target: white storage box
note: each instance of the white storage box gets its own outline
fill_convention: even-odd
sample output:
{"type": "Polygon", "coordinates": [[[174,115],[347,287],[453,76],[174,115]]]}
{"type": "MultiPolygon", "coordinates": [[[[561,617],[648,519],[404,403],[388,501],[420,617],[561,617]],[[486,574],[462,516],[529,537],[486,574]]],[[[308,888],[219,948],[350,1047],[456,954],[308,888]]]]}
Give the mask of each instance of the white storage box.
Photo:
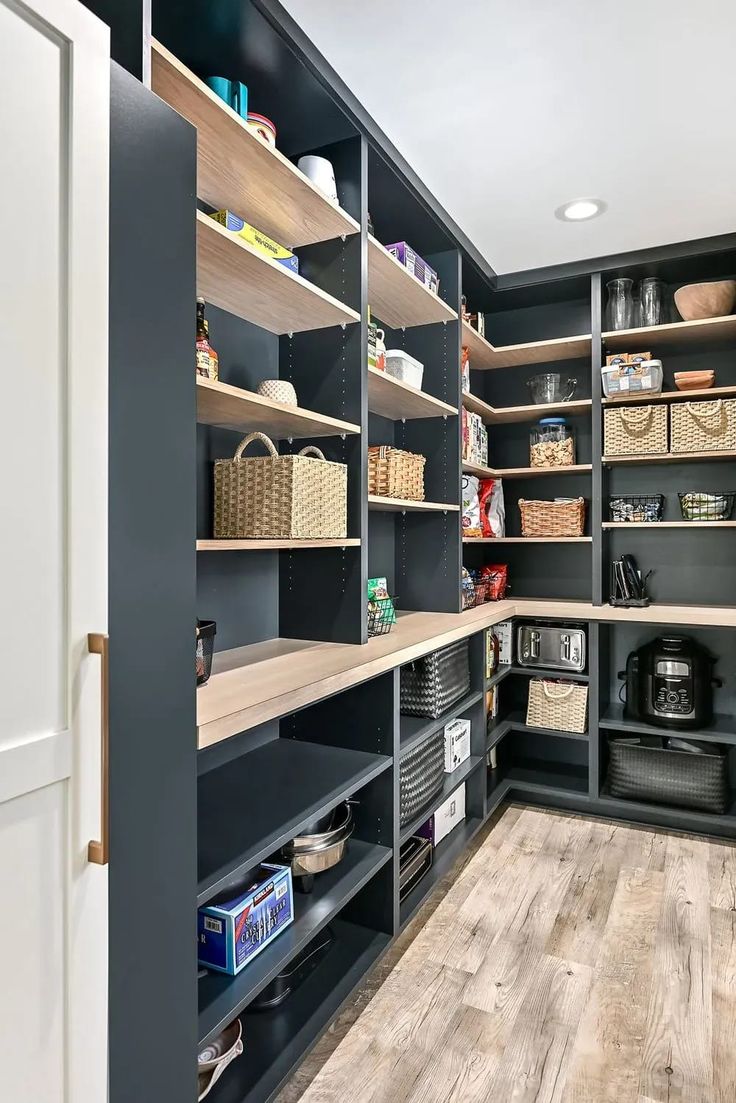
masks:
{"type": "Polygon", "coordinates": [[[466,805],[466,787],[464,782],[447,799],[436,811],[433,818],[432,842],[436,847],[447,835],[465,819],[466,805]]]}
{"type": "Polygon", "coordinates": [[[469,719],[457,718],[446,724],[444,729],[445,773],[451,773],[460,765],[470,757],[470,741],[471,723],[469,719]]]}
{"type": "Polygon", "coordinates": [[[423,364],[401,349],[386,350],[386,374],[400,381],[421,390],[423,377],[423,364]]]}

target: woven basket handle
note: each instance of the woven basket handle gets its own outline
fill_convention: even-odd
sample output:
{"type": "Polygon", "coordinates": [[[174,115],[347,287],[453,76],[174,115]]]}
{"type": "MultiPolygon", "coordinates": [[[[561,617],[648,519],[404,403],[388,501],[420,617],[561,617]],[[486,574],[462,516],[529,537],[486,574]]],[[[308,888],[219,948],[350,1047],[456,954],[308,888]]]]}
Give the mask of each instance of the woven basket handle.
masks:
{"type": "Polygon", "coordinates": [[[619,412],[621,418],[627,426],[640,427],[653,418],[653,406],[642,410],[621,408],[619,412]]]}
{"type": "Polygon", "coordinates": [[[323,452],[316,445],[308,445],[297,454],[304,456],[309,455],[314,455],[323,461],[327,462],[323,452]]]}
{"type": "Polygon", "coordinates": [[[248,445],[254,441],[258,441],[264,445],[268,451],[270,456],[274,457],[278,456],[278,452],[272,440],[265,434],[261,432],[253,432],[242,439],[236,450],[234,457],[234,461],[239,461],[248,445]]]}
{"type": "Polygon", "coordinates": [[[723,412],[723,399],[696,403],[687,402],[686,405],[687,410],[696,421],[704,422],[708,419],[715,419],[720,420],[723,412]],[[704,407],[708,407],[707,411],[704,407]]]}
{"type": "Polygon", "coordinates": [[[570,696],[574,691],[576,687],[574,684],[563,687],[558,687],[560,692],[553,692],[551,687],[555,684],[543,680],[542,685],[543,691],[546,697],[550,700],[563,700],[570,696]]]}

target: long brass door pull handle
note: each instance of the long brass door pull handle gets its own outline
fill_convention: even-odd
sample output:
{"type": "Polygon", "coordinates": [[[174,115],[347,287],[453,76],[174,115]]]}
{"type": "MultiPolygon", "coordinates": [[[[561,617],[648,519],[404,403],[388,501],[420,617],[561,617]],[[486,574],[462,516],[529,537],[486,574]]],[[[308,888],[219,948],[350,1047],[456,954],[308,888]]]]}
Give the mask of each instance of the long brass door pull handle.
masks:
{"type": "Polygon", "coordinates": [[[100,655],[102,660],[101,671],[101,798],[100,802],[101,820],[101,839],[88,842],[88,862],[106,866],[109,862],[109,636],[101,633],[88,633],[88,649],[90,653],[100,655]]]}

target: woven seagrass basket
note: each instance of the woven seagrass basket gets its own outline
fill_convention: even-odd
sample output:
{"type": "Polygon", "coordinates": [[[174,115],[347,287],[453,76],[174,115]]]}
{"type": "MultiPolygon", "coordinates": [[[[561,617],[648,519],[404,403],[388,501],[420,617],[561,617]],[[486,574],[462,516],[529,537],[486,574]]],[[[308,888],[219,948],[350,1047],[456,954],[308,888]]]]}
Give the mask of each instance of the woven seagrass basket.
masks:
{"type": "Polygon", "coordinates": [[[518,503],[521,515],[521,528],[523,537],[578,537],[583,535],[585,522],[585,501],[582,497],[568,501],[558,502],[550,500],[528,500],[520,499],[518,503]]]}
{"type": "Polygon", "coordinates": [[[531,679],[529,685],[527,716],[527,725],[574,733],[585,733],[587,725],[588,685],[568,684],[542,679],[531,679]]]}
{"type": "Polygon", "coordinates": [[[302,539],[338,538],[347,537],[347,468],[345,464],[327,461],[320,449],[310,445],[296,455],[279,455],[272,441],[263,433],[251,433],[241,441],[232,460],[216,460],[214,476],[214,538],[279,538],[302,539]],[[255,440],[266,446],[269,455],[244,457],[244,450],[255,440]]]}
{"type": "Polygon", "coordinates": [[[604,412],[604,452],[606,456],[667,453],[667,410],[665,406],[646,405],[635,408],[607,408],[604,412]]]}
{"type": "Polygon", "coordinates": [[[671,452],[736,450],[736,399],[723,400],[691,402],[674,404],[670,414],[671,452]]]}
{"type": "Polygon", "coordinates": [[[370,495],[420,501],[424,500],[424,469],[426,461],[424,456],[388,446],[371,446],[368,450],[368,491],[370,495]]]}

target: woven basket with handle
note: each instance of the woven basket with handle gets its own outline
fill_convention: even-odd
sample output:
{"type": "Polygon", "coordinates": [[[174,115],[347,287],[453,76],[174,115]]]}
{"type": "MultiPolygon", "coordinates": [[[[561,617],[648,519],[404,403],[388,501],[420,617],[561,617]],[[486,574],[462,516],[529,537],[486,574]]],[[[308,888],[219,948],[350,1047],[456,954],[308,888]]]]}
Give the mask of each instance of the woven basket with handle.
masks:
{"type": "Polygon", "coordinates": [[[424,469],[426,461],[424,456],[388,446],[371,446],[368,450],[368,491],[370,495],[420,501],[424,500],[424,469]]]}
{"type": "Polygon", "coordinates": [[[534,678],[530,680],[526,723],[531,726],[582,734],[587,730],[588,685],[568,684],[555,681],[534,678]]]}
{"type": "Polygon", "coordinates": [[[673,405],[670,418],[671,434],[671,452],[736,450],[736,399],[720,400],[713,401],[691,402],[673,405]]]}
{"type": "Polygon", "coordinates": [[[606,456],[667,453],[667,409],[663,406],[647,405],[636,408],[612,408],[604,410],[604,452],[606,456]]]}
{"type": "Polygon", "coordinates": [[[280,538],[303,539],[338,538],[347,537],[347,468],[345,464],[327,461],[319,448],[308,446],[295,455],[279,455],[272,441],[264,434],[258,432],[247,435],[240,443],[232,460],[216,460],[214,477],[214,538],[280,538]],[[269,453],[265,456],[243,456],[245,450],[254,440],[262,443],[269,453]]]}
{"type": "Polygon", "coordinates": [[[548,500],[528,500],[520,499],[518,503],[521,515],[521,528],[523,537],[575,537],[583,535],[585,522],[585,500],[581,497],[570,501],[560,502],[548,500]]]}

